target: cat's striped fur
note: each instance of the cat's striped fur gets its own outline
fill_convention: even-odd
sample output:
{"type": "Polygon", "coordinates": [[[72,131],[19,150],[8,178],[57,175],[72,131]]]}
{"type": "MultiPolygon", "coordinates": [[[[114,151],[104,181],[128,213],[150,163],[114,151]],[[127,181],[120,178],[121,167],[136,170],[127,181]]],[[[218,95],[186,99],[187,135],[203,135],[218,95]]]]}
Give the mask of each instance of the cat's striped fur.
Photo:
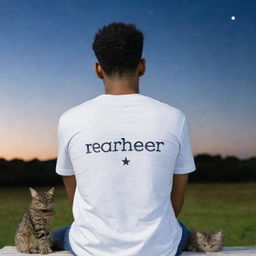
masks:
{"type": "Polygon", "coordinates": [[[54,216],[54,204],[53,200],[54,192],[54,187],[47,192],[40,192],[30,187],[29,189],[31,194],[32,200],[30,205],[27,209],[23,216],[21,221],[18,226],[16,231],[14,240],[17,251],[25,253],[34,253],[47,254],[52,252],[52,243],[50,239],[50,227],[52,220],[54,216]]]}
{"type": "Polygon", "coordinates": [[[220,251],[223,249],[224,243],[223,230],[221,230],[217,232],[211,232],[195,231],[191,231],[188,240],[185,251],[202,252],[208,252],[206,253],[220,251]]]}

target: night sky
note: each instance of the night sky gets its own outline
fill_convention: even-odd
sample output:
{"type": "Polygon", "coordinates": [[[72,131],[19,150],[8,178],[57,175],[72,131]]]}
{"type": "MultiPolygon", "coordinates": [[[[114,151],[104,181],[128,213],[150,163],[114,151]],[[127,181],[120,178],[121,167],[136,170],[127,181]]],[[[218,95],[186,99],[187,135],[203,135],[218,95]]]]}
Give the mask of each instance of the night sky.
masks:
{"type": "Polygon", "coordinates": [[[42,160],[51,159],[57,157],[57,125],[60,115],[70,108],[93,98],[105,92],[102,80],[98,79],[92,65],[97,61],[92,48],[92,42],[95,34],[99,28],[114,21],[118,22],[133,23],[144,33],[144,43],[143,56],[146,60],[146,72],[140,79],[140,93],[166,103],[179,109],[186,114],[190,133],[192,148],[194,155],[201,153],[218,154],[224,156],[233,155],[243,159],[256,155],[256,7],[256,1],[241,0],[175,1],[119,1],[33,0],[29,1],[7,0],[0,0],[0,125],[0,138],[1,142],[0,157],[7,159],[19,158],[27,160],[35,158],[42,160]]]}

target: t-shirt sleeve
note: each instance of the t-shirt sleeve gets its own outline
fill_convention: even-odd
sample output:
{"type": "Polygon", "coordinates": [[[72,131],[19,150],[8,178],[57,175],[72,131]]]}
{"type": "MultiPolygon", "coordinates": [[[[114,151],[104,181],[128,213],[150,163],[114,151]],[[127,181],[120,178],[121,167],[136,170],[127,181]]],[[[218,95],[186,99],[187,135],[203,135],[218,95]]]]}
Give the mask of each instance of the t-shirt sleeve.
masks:
{"type": "Polygon", "coordinates": [[[61,122],[61,120],[60,118],[57,129],[58,147],[58,153],[56,165],[56,169],[55,170],[57,174],[65,176],[70,176],[75,174],[74,171],[71,160],[70,159],[69,154],[67,150],[67,139],[64,132],[64,128],[61,122]]]}
{"type": "Polygon", "coordinates": [[[190,140],[190,136],[187,124],[186,117],[184,117],[183,126],[181,133],[180,139],[180,143],[179,152],[176,161],[174,170],[174,174],[183,174],[192,172],[196,170],[196,168],[192,151],[190,140]]]}

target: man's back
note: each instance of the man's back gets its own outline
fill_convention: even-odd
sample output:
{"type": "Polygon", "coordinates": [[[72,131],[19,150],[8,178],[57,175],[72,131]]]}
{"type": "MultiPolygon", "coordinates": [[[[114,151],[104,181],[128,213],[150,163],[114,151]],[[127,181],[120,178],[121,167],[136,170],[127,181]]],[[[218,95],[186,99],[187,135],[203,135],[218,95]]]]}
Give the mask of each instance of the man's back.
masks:
{"type": "Polygon", "coordinates": [[[60,117],[58,128],[59,147],[56,172],[61,175],[75,175],[77,184],[73,205],[74,222],[72,224],[69,236],[72,248],[77,255],[110,256],[174,256],[181,238],[182,230],[174,214],[170,199],[173,173],[187,173],[196,170],[190,144],[185,115],[176,108],[147,96],[135,93],[118,95],[104,94],[70,109],[60,117]]]}

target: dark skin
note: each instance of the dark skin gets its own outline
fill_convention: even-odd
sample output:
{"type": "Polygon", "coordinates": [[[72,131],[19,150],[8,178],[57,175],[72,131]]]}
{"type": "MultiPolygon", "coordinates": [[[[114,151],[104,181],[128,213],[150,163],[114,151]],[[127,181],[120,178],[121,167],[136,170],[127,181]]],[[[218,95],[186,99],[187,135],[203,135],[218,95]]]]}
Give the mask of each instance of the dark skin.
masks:
{"type": "Polygon", "coordinates": [[[96,74],[98,78],[102,79],[105,87],[105,94],[112,94],[117,95],[135,93],[139,93],[139,78],[145,73],[146,67],[145,59],[141,59],[138,65],[136,70],[131,74],[122,75],[122,77],[121,77],[117,74],[113,74],[109,76],[105,73],[103,69],[99,63],[95,63],[94,65],[94,69],[96,74]]]}
{"type": "MultiPolygon", "coordinates": [[[[103,69],[99,63],[94,63],[94,69],[96,74],[98,78],[102,79],[105,87],[105,94],[109,94],[118,95],[124,94],[139,93],[139,78],[145,73],[146,67],[145,59],[141,59],[134,73],[124,75],[121,77],[117,74],[113,74],[109,76],[105,73],[103,69]]],[[[188,181],[189,174],[173,174],[173,183],[172,190],[170,198],[175,214],[177,218],[182,209],[184,202],[185,189],[188,181]]],[[[73,205],[73,200],[76,187],[76,181],[75,174],[71,176],[62,176],[69,202],[73,205]]]]}
{"type": "Polygon", "coordinates": [[[189,173],[185,174],[173,174],[173,180],[172,191],[170,197],[171,201],[174,211],[176,218],[178,217],[182,209],[184,203],[185,191],[186,186],[188,182],[189,173]]]}
{"type": "Polygon", "coordinates": [[[72,206],[73,204],[73,200],[76,187],[76,180],[75,175],[71,175],[73,176],[62,176],[63,181],[67,195],[69,201],[72,206]]]}

